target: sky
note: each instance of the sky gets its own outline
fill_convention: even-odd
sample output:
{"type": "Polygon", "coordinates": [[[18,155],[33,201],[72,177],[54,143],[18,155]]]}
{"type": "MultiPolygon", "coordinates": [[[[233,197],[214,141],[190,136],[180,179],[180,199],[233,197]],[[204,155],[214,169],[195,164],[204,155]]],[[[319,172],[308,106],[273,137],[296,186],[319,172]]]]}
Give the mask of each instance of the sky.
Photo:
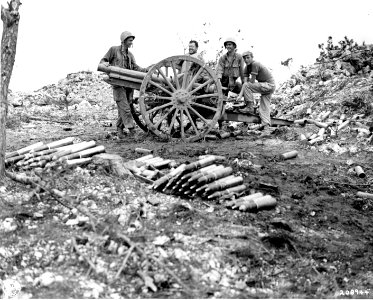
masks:
{"type": "MultiPolygon", "coordinates": [[[[67,74],[82,71],[96,71],[98,63],[111,46],[120,45],[120,34],[127,29],[136,36],[131,50],[140,66],[146,67],[170,56],[184,54],[184,49],[192,38],[200,43],[199,51],[206,51],[205,59],[213,59],[227,37],[234,37],[237,41],[237,51],[241,53],[250,49],[254,54],[254,58],[272,70],[276,82],[281,83],[298,70],[300,66],[314,63],[319,54],[318,44],[326,42],[331,35],[335,44],[346,36],[360,43],[364,41],[368,44],[373,44],[373,0],[311,0],[307,1],[297,0],[237,0],[233,1],[209,0],[83,0],[22,0],[16,57],[10,87],[14,91],[32,92],[65,78],[67,74]],[[294,59],[290,67],[281,66],[281,62],[289,58],[294,59]]],[[[2,6],[7,6],[6,0],[0,0],[2,6]]]]}

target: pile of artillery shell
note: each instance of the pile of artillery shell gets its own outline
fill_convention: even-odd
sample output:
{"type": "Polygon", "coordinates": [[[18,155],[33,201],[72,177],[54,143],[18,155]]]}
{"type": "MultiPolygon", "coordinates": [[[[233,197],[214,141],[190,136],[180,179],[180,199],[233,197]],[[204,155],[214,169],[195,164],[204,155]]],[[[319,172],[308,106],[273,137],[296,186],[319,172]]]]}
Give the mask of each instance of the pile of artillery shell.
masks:
{"type": "Polygon", "coordinates": [[[191,198],[198,197],[209,199],[213,199],[225,197],[229,198],[234,195],[241,194],[245,191],[246,187],[243,183],[243,177],[233,175],[233,169],[220,164],[226,160],[225,157],[212,155],[202,156],[198,161],[187,164],[182,164],[157,180],[153,183],[152,188],[159,191],[167,193],[191,198]]]}
{"type": "Polygon", "coordinates": [[[263,194],[259,192],[253,194],[236,199],[230,201],[225,204],[226,207],[234,209],[238,209],[242,211],[257,211],[262,210],[271,209],[276,206],[277,202],[275,198],[270,195],[263,195],[263,194]]]}
{"type": "Polygon", "coordinates": [[[5,166],[14,166],[19,169],[24,170],[29,170],[35,168],[53,167],[58,164],[63,164],[67,166],[72,166],[84,164],[89,162],[92,160],[92,156],[99,153],[105,152],[104,146],[96,146],[96,141],[82,142],[73,144],[74,137],[69,137],[46,144],[39,142],[29,146],[5,155],[5,166]]]}
{"type": "MultiPolygon", "coordinates": [[[[161,171],[162,169],[172,167],[176,165],[176,161],[169,159],[164,159],[158,156],[154,157],[152,153],[147,155],[136,159],[134,161],[135,164],[132,166],[127,166],[134,174],[142,177],[146,181],[150,183],[164,175],[161,171]]],[[[141,153],[146,153],[148,152],[142,151],[141,153]]],[[[146,148],[141,150],[147,150],[146,148]]]]}

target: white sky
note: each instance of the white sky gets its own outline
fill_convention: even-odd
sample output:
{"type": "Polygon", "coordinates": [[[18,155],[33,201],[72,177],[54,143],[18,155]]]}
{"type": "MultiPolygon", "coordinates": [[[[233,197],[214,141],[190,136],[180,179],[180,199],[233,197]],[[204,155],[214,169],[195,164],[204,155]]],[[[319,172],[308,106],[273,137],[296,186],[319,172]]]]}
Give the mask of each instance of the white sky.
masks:
{"type": "MultiPolygon", "coordinates": [[[[196,39],[200,42],[199,51],[207,50],[206,58],[214,57],[216,51],[220,49],[224,38],[231,35],[237,39],[239,53],[252,48],[254,54],[254,58],[273,70],[277,82],[283,81],[302,64],[307,65],[313,63],[319,54],[318,43],[326,43],[328,36],[332,36],[335,44],[346,35],[359,43],[364,41],[368,44],[373,43],[373,0],[312,0],[306,1],[296,0],[238,0],[234,1],[210,0],[69,0],[23,0],[20,9],[21,16],[15,64],[9,88],[18,91],[34,91],[46,85],[55,83],[70,73],[81,71],[96,71],[98,62],[111,46],[120,44],[120,35],[122,31],[129,30],[136,36],[132,50],[139,65],[145,67],[173,55],[183,54],[183,42],[186,46],[191,38],[196,39]],[[291,57],[294,62],[291,70],[281,65],[281,61],[291,57]]],[[[6,6],[6,0],[0,0],[1,5],[6,6]]]]}

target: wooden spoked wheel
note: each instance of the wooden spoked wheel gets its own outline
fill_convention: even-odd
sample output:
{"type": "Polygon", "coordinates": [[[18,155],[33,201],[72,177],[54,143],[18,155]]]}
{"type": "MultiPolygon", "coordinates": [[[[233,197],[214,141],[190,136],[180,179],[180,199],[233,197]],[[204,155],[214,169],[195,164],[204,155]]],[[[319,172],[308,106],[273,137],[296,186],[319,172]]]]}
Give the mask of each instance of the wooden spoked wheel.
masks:
{"type": "Polygon", "coordinates": [[[151,68],[143,80],[140,90],[139,102],[141,114],[149,130],[162,139],[180,139],[186,142],[192,142],[202,139],[210,130],[214,128],[221,116],[223,105],[223,97],[221,85],[213,70],[198,59],[189,56],[182,55],[167,58],[156,64],[151,68]]]}

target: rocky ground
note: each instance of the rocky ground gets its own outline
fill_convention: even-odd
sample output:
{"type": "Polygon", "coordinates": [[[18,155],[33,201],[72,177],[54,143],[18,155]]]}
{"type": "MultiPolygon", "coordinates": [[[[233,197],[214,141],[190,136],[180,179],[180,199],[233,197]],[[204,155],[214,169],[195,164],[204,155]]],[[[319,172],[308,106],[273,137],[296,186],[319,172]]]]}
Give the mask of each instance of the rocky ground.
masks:
{"type": "MultiPolygon", "coordinates": [[[[303,69],[278,88],[273,98],[273,107],[277,117],[299,120],[306,119],[330,124],[326,130],[310,122],[275,129],[268,139],[259,139],[255,130],[249,131],[246,140],[228,139],[185,144],[180,142],[165,143],[137,128],[135,136],[123,141],[117,139],[115,131],[116,108],[111,96],[110,86],[102,81],[102,75],[88,72],[70,74],[58,83],[44,87],[32,94],[11,93],[7,126],[7,148],[9,152],[40,141],[46,143],[66,137],[74,137],[76,142],[94,140],[105,147],[107,153],[119,154],[125,162],[142,156],[134,150],[139,147],[149,149],[163,158],[170,158],[179,163],[195,161],[199,156],[209,154],[225,156],[235,175],[242,176],[248,188],[246,194],[260,191],[277,199],[277,206],[273,209],[254,213],[226,208],[226,200],[177,197],[152,190],[149,184],[134,177],[120,178],[106,169],[91,163],[80,167],[38,172],[47,187],[42,193],[29,186],[7,179],[0,187],[0,275],[3,295],[9,295],[9,282],[21,290],[17,297],[26,298],[302,298],[371,298],[373,281],[373,230],[371,219],[373,208],[373,199],[356,196],[357,192],[373,193],[372,127],[373,105],[373,75],[370,62],[365,56],[347,52],[353,50],[372,51],[369,47],[362,49],[340,45],[340,49],[331,49],[331,43],[315,65],[303,69]],[[297,149],[298,157],[280,161],[279,154],[297,149]],[[52,188],[67,192],[64,197],[53,197],[52,188]],[[360,178],[354,169],[360,165],[366,174],[360,178]]],[[[21,172],[10,165],[8,171],[21,172]]]]}

